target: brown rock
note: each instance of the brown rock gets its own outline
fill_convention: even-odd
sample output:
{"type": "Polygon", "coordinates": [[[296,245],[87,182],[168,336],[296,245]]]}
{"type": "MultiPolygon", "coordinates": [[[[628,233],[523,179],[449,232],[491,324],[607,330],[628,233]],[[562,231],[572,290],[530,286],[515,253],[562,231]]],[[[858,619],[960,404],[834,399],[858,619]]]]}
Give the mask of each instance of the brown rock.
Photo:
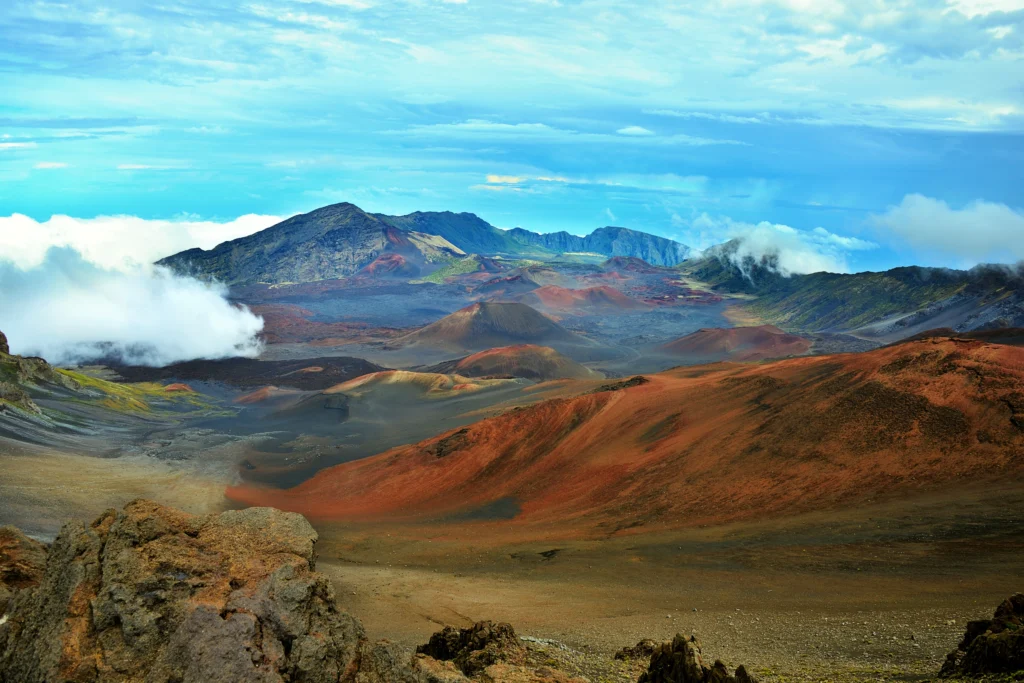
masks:
{"type": "Polygon", "coordinates": [[[704,663],[700,646],[695,637],[686,638],[680,634],[673,641],[662,644],[652,656],[648,670],[639,676],[638,683],[752,683],[757,680],[749,674],[743,666],[739,667],[734,674],[730,674],[725,664],[718,660],[710,667],[704,663]]]}
{"type": "Polygon", "coordinates": [[[333,590],[326,577],[314,571],[315,531],[301,515],[260,508],[196,517],[139,499],[127,505],[123,512],[108,511],[91,525],[67,523],[50,549],[46,570],[38,586],[16,594],[6,623],[0,626],[0,683],[100,682],[219,683],[306,681],[313,683],[353,680],[365,645],[361,624],[335,606],[333,590]]]}
{"type": "Polygon", "coordinates": [[[1001,603],[994,613],[993,619],[972,621],[968,623],[964,636],[957,648],[949,654],[940,671],[940,677],[973,676],[1024,671],[1024,593],[1017,593],[1001,603]]]}
{"type": "Polygon", "coordinates": [[[631,647],[625,647],[614,655],[614,659],[624,661],[638,659],[645,659],[651,657],[658,649],[660,644],[653,640],[649,639],[643,639],[635,645],[631,647]]]}
{"type": "Polygon", "coordinates": [[[13,526],[0,527],[0,617],[7,612],[9,603],[15,591],[30,588],[38,584],[41,579],[45,568],[46,550],[44,545],[28,537],[13,526]]]}
{"type": "Polygon", "coordinates": [[[8,341],[6,337],[3,332],[0,332],[0,353],[6,354],[10,354],[10,350],[8,341]]]}
{"type": "Polygon", "coordinates": [[[417,648],[417,652],[441,661],[452,661],[465,675],[474,676],[492,664],[503,663],[520,665],[525,662],[526,650],[509,624],[483,621],[463,630],[449,626],[431,636],[428,643],[417,648]]]}

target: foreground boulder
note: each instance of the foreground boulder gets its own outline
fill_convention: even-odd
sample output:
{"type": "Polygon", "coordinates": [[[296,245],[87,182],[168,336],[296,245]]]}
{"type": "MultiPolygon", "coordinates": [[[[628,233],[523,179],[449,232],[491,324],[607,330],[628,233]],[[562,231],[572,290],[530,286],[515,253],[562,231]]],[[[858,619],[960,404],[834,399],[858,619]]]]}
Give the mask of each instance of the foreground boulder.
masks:
{"type": "Polygon", "coordinates": [[[743,666],[738,667],[734,674],[730,674],[725,664],[717,660],[709,667],[704,663],[700,646],[695,637],[686,638],[678,634],[673,641],[664,643],[653,653],[648,670],[640,676],[638,683],[751,683],[756,680],[743,666]]]}
{"type": "Polygon", "coordinates": [[[956,649],[948,655],[940,673],[943,677],[1009,673],[1024,671],[1024,593],[1017,593],[1001,603],[990,620],[969,621],[963,638],[956,649]]]}
{"type": "Polygon", "coordinates": [[[225,683],[303,681],[312,683],[354,680],[365,638],[359,622],[335,606],[333,589],[325,576],[314,571],[313,547],[318,535],[302,516],[262,507],[198,517],[141,500],[128,504],[122,512],[109,511],[88,526],[78,522],[67,523],[51,547],[39,585],[16,593],[5,624],[0,625],[0,683],[115,682],[132,681],[225,683]]]}
{"type": "Polygon", "coordinates": [[[431,683],[466,683],[471,680],[492,683],[585,683],[585,679],[574,678],[563,672],[531,660],[530,654],[510,624],[481,621],[464,630],[448,626],[431,637],[428,643],[419,647],[411,666],[416,673],[431,683]]]}
{"type": "Polygon", "coordinates": [[[6,613],[14,593],[37,585],[42,577],[45,566],[46,552],[44,545],[28,537],[14,526],[0,527],[0,618],[6,613]]]}

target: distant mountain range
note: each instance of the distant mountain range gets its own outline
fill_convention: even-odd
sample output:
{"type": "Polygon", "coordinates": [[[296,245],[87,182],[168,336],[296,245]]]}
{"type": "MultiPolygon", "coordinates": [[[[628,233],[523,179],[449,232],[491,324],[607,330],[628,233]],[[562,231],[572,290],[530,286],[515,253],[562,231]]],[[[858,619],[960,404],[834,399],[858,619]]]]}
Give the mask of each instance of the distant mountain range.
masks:
{"type": "Polygon", "coordinates": [[[785,276],[779,274],[776,259],[770,257],[737,259],[738,242],[733,240],[705,251],[700,258],[688,261],[679,268],[685,275],[711,286],[717,291],[751,294],[757,297],[744,307],[758,317],[787,329],[811,332],[851,332],[881,341],[893,341],[934,328],[954,328],[958,330],[981,330],[1024,326],[1024,271],[1021,266],[979,265],[967,271],[915,266],[900,267],[880,272],[864,272],[849,274],[824,272],[785,276]]]}
{"type": "Polygon", "coordinates": [[[567,252],[640,258],[654,265],[675,266],[692,253],[689,247],[672,240],[615,226],[602,228],[583,238],[563,232],[543,235],[520,229],[502,231],[470,213],[418,212],[403,216],[371,214],[350,203],[341,203],[293,217],[253,235],[223,243],[210,250],[192,249],[164,258],[158,263],[184,273],[215,278],[228,283],[298,283],[347,277],[361,273],[408,278],[426,275],[470,254],[511,258],[531,258],[550,259],[567,252]]]}

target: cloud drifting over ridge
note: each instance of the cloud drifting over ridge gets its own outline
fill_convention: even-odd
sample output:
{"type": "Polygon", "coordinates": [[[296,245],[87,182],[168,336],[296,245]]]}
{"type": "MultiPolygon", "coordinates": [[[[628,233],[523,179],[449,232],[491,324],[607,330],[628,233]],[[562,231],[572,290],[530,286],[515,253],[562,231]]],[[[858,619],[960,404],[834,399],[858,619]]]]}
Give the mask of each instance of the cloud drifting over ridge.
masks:
{"type": "Polygon", "coordinates": [[[56,364],[76,364],[108,357],[118,358],[124,363],[160,366],[188,359],[259,355],[261,344],[257,337],[264,321],[246,308],[228,303],[226,287],[174,275],[164,268],[107,269],[90,262],[72,248],[51,248],[39,263],[24,269],[12,262],[0,260],[0,329],[7,333],[13,353],[41,356],[56,364]]]}
{"type": "Polygon", "coordinates": [[[794,274],[803,274],[823,271],[841,273],[849,272],[847,257],[849,252],[870,250],[878,247],[875,243],[857,238],[838,235],[820,227],[807,231],[765,221],[755,224],[734,221],[727,217],[714,217],[704,213],[690,222],[690,235],[696,243],[708,246],[728,240],[736,240],[736,250],[729,256],[738,267],[749,261],[773,263],[779,274],[787,277],[794,274]]]}

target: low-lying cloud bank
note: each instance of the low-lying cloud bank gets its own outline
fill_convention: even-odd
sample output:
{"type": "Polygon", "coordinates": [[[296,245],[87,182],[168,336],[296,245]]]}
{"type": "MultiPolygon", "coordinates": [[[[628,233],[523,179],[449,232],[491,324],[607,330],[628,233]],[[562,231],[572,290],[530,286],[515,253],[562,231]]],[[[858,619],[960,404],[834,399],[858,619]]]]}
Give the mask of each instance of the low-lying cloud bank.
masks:
{"type": "Polygon", "coordinates": [[[141,266],[116,270],[92,261],[68,246],[48,249],[39,261],[26,267],[12,260],[0,260],[0,329],[7,333],[13,353],[41,356],[56,364],[77,364],[112,357],[125,363],[160,366],[189,359],[211,359],[235,356],[257,356],[262,346],[257,336],[264,322],[246,308],[229,303],[225,286],[178,276],[161,267],[141,266]]]}
{"type": "Polygon", "coordinates": [[[729,259],[749,277],[748,269],[751,264],[769,268],[784,276],[826,271],[844,274],[850,270],[846,259],[849,252],[878,248],[875,243],[857,238],[838,235],[820,227],[807,231],[765,221],[755,224],[734,221],[730,218],[716,217],[703,214],[690,223],[691,231],[695,242],[710,246],[734,239],[735,249],[728,252],[729,259]]]}
{"type": "Polygon", "coordinates": [[[131,216],[101,216],[93,218],[80,218],[58,215],[41,222],[19,213],[4,217],[0,216],[0,258],[12,261],[24,269],[40,265],[50,247],[70,247],[80,253],[85,260],[106,268],[123,269],[147,265],[169,255],[194,247],[209,249],[222,242],[246,236],[280,222],[281,218],[276,216],[249,214],[227,222],[204,221],[185,218],[170,220],[152,220],[131,216]]]}
{"type": "Polygon", "coordinates": [[[900,204],[892,207],[886,212],[873,218],[875,226],[924,253],[953,258],[965,267],[985,262],[1003,262],[1024,260],[1024,214],[1006,205],[979,200],[969,203],[961,209],[951,208],[946,202],[917,194],[904,196],[900,204]]]}

